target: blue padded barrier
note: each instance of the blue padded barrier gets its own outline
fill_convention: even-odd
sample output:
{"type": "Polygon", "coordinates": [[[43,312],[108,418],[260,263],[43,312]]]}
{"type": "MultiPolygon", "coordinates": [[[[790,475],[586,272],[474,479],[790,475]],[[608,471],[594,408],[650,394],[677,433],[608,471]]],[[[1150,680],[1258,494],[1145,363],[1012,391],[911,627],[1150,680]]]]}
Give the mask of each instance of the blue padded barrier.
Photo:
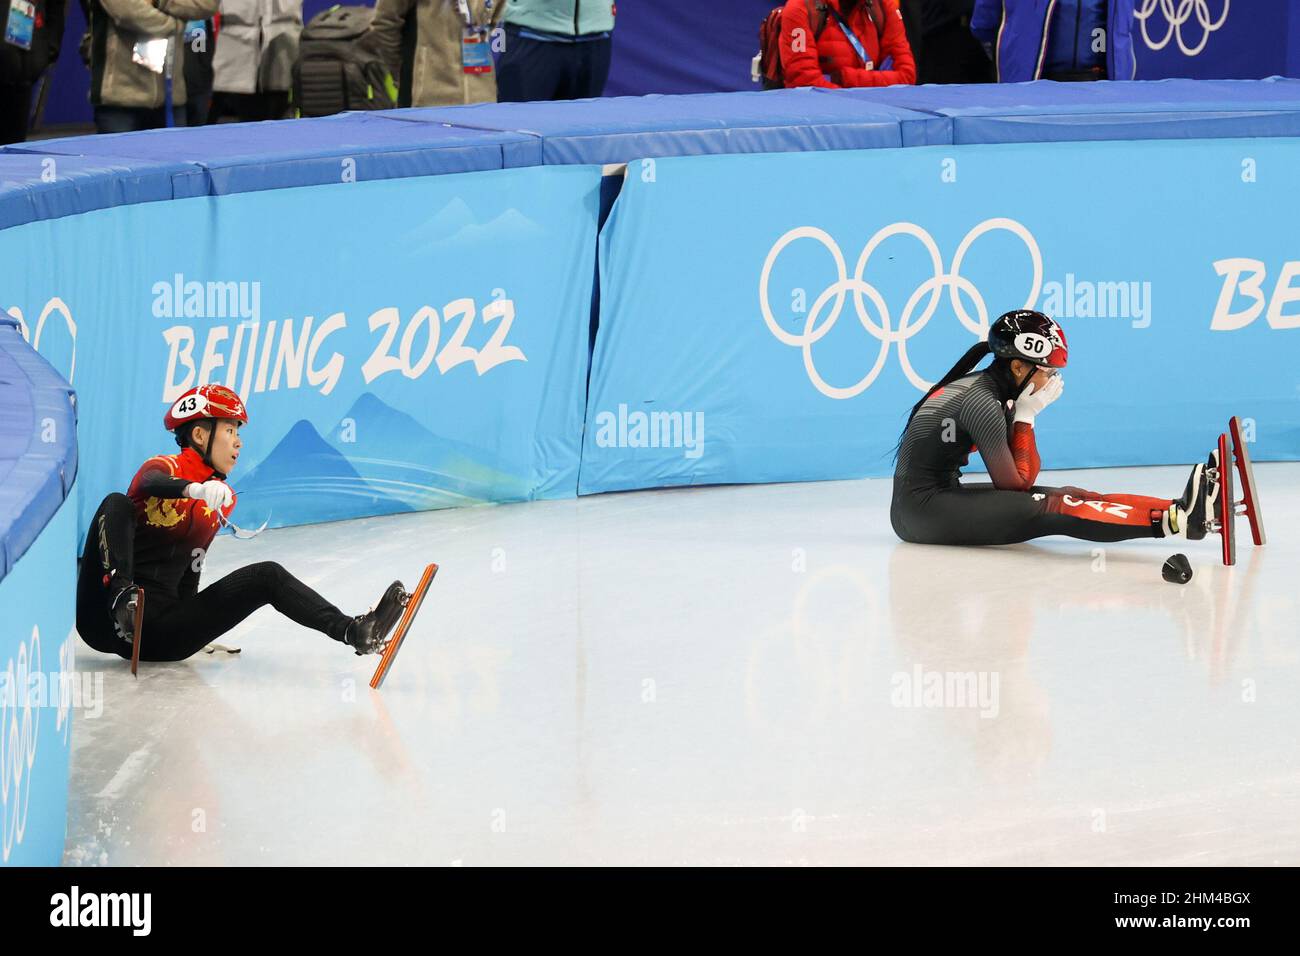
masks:
{"type": "MultiPolygon", "coordinates": [[[[218,195],[295,187],[502,169],[503,151],[508,145],[516,159],[541,155],[535,138],[522,134],[453,128],[439,124],[404,122],[393,112],[377,113],[347,113],[324,118],[169,129],[36,141],[5,148],[9,152],[69,155],[110,162],[168,161],[202,167],[210,181],[202,192],[218,195]]],[[[537,162],[518,162],[514,165],[533,165],[537,162]]]]}
{"type": "MultiPolygon", "coordinates": [[[[732,153],[759,153],[857,149],[944,144],[950,141],[949,120],[884,103],[868,105],[821,97],[810,89],[783,91],[605,98],[547,103],[507,103],[403,110],[391,115],[476,129],[529,133],[540,139],[544,164],[609,164],[644,158],[732,153]]],[[[522,165],[534,162],[531,152],[507,146],[506,165],[522,165]]]]}
{"type": "Polygon", "coordinates": [[[22,556],[67,497],[77,471],[76,414],[72,389],[51,366],[26,343],[16,319],[0,315],[0,581],[22,556]]]}

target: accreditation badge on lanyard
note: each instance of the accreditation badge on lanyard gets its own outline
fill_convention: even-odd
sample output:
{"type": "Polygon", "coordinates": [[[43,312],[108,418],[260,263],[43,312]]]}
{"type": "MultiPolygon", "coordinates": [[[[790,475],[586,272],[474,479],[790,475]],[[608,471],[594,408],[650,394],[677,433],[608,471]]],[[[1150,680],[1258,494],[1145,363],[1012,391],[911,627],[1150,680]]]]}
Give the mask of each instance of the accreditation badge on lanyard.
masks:
{"type": "MultiPolygon", "coordinates": [[[[464,74],[480,74],[492,72],[493,62],[489,42],[489,29],[487,25],[479,25],[474,22],[470,13],[467,0],[457,0],[459,12],[464,23],[462,35],[462,61],[464,74]]],[[[487,23],[491,22],[493,0],[487,0],[485,7],[487,23]]]]}
{"type": "Polygon", "coordinates": [[[31,50],[33,41],[36,12],[35,4],[26,0],[10,0],[10,8],[4,36],[5,41],[24,50],[31,50]]]}

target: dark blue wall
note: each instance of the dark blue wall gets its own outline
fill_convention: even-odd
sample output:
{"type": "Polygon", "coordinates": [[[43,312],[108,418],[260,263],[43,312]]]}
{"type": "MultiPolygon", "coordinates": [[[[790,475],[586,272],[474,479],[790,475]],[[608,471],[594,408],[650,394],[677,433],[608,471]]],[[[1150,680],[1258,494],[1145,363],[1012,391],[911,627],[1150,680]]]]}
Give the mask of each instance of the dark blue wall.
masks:
{"type": "MultiPolygon", "coordinates": [[[[759,23],[777,0],[623,0],[619,5],[612,71],[606,91],[608,95],[744,90],[757,88],[749,81],[750,59],[757,50],[759,23]]],[[[1147,49],[1134,25],[1140,78],[1179,76],[1209,78],[1257,78],[1273,75],[1300,76],[1300,1],[1289,0],[1237,0],[1222,27],[1211,35],[1202,52],[1193,58],[1182,54],[1175,40],[1159,53],[1147,49]]],[[[61,58],[55,69],[45,116],[46,124],[89,122],[88,73],[77,55],[77,45],[85,24],[77,0],[69,0],[68,25],[61,58]]],[[[1200,40],[1195,16],[1182,29],[1186,45],[1193,46],[1200,40]]],[[[303,16],[307,19],[332,4],[327,0],[305,0],[303,16]]],[[[1148,29],[1158,39],[1165,31],[1158,12],[1148,29]]],[[[1217,19],[1225,0],[1207,0],[1211,17],[1217,19]]]]}

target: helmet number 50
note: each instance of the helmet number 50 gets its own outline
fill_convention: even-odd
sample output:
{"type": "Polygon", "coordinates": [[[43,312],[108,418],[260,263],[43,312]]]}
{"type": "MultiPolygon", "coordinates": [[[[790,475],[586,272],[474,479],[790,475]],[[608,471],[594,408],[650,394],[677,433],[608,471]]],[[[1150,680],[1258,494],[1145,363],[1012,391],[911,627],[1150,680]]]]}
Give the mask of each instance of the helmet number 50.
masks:
{"type": "Polygon", "coordinates": [[[1050,350],[1050,343],[1045,337],[1032,333],[1019,333],[1016,338],[1015,344],[1018,351],[1025,355],[1036,357],[1046,355],[1050,350]]]}

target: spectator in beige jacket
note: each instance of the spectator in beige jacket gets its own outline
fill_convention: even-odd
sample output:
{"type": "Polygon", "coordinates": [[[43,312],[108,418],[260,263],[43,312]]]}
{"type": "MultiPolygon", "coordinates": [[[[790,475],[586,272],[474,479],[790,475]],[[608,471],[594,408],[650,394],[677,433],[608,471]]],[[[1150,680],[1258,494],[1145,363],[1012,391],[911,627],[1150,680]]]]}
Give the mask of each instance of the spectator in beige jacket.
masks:
{"type": "Polygon", "coordinates": [[[184,108],[186,93],[183,65],[186,48],[181,35],[188,20],[205,20],[217,12],[219,0],[90,0],[91,66],[91,97],[97,130],[102,133],[154,128],[166,125],[167,86],[170,78],[174,125],[185,125],[184,108]]]}
{"type": "Polygon", "coordinates": [[[497,100],[496,75],[493,53],[503,37],[498,28],[507,0],[377,0],[374,18],[365,41],[384,58],[392,75],[398,79],[398,106],[453,105],[497,100]]]}

